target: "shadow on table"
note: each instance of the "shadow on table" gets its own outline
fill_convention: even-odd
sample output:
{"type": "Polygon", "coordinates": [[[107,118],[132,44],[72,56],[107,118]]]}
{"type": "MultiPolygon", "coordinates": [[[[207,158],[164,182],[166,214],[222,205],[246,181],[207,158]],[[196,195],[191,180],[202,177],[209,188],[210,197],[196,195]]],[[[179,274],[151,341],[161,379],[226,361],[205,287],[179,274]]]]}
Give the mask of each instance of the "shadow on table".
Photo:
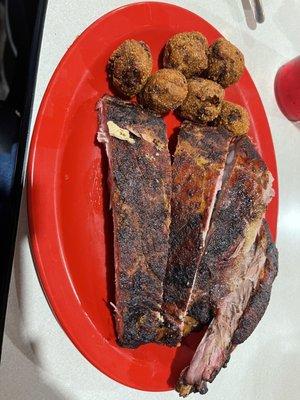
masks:
{"type": "MultiPolygon", "coordinates": [[[[16,347],[31,361],[37,364],[39,364],[36,353],[35,343],[29,341],[24,337],[22,303],[22,299],[24,298],[23,289],[23,275],[21,257],[22,259],[21,250],[21,246],[16,246],[14,258],[14,264],[13,268],[9,294],[8,305],[5,327],[5,333],[16,347]]],[[[26,200],[23,199],[20,211],[18,235],[16,243],[22,242],[27,236],[27,217],[25,209],[26,200]]]]}
{"type": "MultiPolygon", "coordinates": [[[[22,301],[25,297],[23,292],[24,288],[23,283],[23,279],[21,246],[17,246],[15,254],[13,271],[10,289],[5,329],[5,338],[2,359],[2,365],[0,377],[0,384],[1,388],[0,399],[27,400],[65,400],[65,397],[55,388],[51,388],[43,378],[38,353],[38,343],[33,341],[28,340],[24,334],[23,322],[22,301]]],[[[26,201],[23,195],[19,224],[19,228],[17,240],[19,244],[27,235],[27,228],[26,201]]]]}
{"type": "Polygon", "coordinates": [[[9,399],[14,400],[66,400],[65,396],[59,392],[57,388],[51,387],[50,384],[45,381],[41,373],[41,369],[27,358],[23,356],[9,340],[6,336],[4,339],[4,349],[2,357],[2,364],[0,378],[0,387],[1,385],[0,399],[3,400],[9,399]]]}
{"type": "Polygon", "coordinates": [[[294,122],[293,124],[300,132],[300,122],[294,122]]]}

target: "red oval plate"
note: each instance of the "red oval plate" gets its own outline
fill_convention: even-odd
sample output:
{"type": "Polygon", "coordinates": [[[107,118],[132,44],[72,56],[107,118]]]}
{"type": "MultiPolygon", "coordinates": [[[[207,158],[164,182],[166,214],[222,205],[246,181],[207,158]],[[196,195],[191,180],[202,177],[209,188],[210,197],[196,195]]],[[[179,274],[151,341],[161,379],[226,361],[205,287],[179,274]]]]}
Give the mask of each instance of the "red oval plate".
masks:
{"type": "MultiPolygon", "coordinates": [[[[112,317],[109,305],[110,289],[113,284],[112,245],[112,235],[109,225],[107,197],[106,174],[107,167],[105,158],[94,142],[97,125],[95,103],[108,89],[105,71],[106,62],[112,51],[127,37],[146,41],[150,46],[155,61],[168,38],[177,32],[199,30],[212,41],[221,35],[218,31],[198,16],[184,9],[172,5],[160,3],[138,3],[118,9],[97,20],[74,42],[59,64],[49,84],[40,107],[31,143],[28,168],[28,207],[31,245],[38,275],[48,301],[60,324],[78,349],[92,364],[104,373],[123,384],[143,390],[162,391],[172,388],[180,370],[187,364],[193,353],[193,338],[189,338],[178,350],[153,344],[142,346],[135,350],[121,348],[116,344],[112,317]]],[[[250,134],[275,178],[275,190],[277,195],[270,205],[267,216],[274,238],[276,234],[278,199],[276,164],[271,136],[263,106],[249,74],[246,70],[239,83],[227,90],[226,97],[247,107],[251,117],[251,127],[250,134]]],[[[178,123],[173,116],[168,116],[166,120],[170,134],[178,123]]]]}

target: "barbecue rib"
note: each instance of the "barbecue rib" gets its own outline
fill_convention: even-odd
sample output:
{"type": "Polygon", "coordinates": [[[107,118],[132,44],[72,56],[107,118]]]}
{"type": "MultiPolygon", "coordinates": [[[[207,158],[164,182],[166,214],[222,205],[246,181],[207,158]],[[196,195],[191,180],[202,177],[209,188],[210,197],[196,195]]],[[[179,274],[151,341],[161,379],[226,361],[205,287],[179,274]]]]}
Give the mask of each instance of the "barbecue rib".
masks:
{"type": "Polygon", "coordinates": [[[231,261],[237,257],[241,249],[246,244],[249,248],[254,241],[261,224],[267,206],[274,193],[272,187],[273,178],[248,137],[237,139],[232,148],[223,176],[223,184],[216,203],[210,227],[207,236],[207,243],[204,254],[199,265],[191,297],[190,306],[188,310],[188,316],[201,325],[209,319],[219,298],[223,296],[226,289],[226,282],[224,278],[224,272],[228,269],[232,273],[231,261]]]}
{"type": "Polygon", "coordinates": [[[234,277],[228,272],[226,277],[232,289],[220,300],[217,306],[216,315],[197,349],[189,367],[182,371],[177,387],[180,395],[184,397],[193,392],[199,392],[204,395],[207,391],[207,382],[212,382],[219,371],[226,364],[235,346],[245,340],[252,332],[261,318],[269,301],[271,285],[277,273],[278,267],[278,256],[276,248],[272,242],[268,224],[264,221],[257,236],[256,240],[249,250],[245,252],[241,251],[240,255],[235,260],[238,272],[234,277]],[[267,291],[267,296],[260,297],[261,291],[267,291]]]}
{"type": "Polygon", "coordinates": [[[182,336],[186,331],[191,329],[186,318],[186,313],[189,306],[191,292],[208,230],[217,193],[221,186],[222,178],[231,138],[227,131],[221,128],[203,127],[186,121],[181,127],[172,169],[172,182],[173,188],[171,202],[170,246],[168,267],[164,284],[164,310],[166,331],[162,341],[169,345],[175,345],[180,342],[182,336]]]}
{"type": "Polygon", "coordinates": [[[168,150],[165,126],[163,120],[149,113],[138,106],[110,96],[104,96],[97,105],[99,116],[100,129],[98,135],[98,141],[105,144],[109,165],[109,180],[111,192],[111,204],[113,217],[114,235],[115,283],[116,290],[115,307],[116,328],[119,345],[126,347],[136,347],[141,344],[159,340],[160,331],[163,319],[161,307],[163,298],[163,282],[167,265],[170,216],[171,174],[170,156],[168,150]]]}
{"type": "Polygon", "coordinates": [[[243,343],[252,333],[263,316],[270,301],[271,291],[273,282],[278,272],[278,252],[276,247],[272,240],[268,224],[264,220],[264,227],[267,237],[268,242],[266,263],[262,272],[259,278],[258,284],[250,299],[248,304],[239,322],[238,327],[233,336],[232,342],[233,346],[243,343]]]}
{"type": "Polygon", "coordinates": [[[262,220],[268,204],[273,195],[272,183],[273,179],[249,138],[245,137],[235,141],[233,157],[230,157],[231,162],[224,171],[222,187],[215,205],[207,237],[205,249],[198,268],[190,302],[191,306],[187,314],[199,323],[213,313],[214,317],[196,352],[190,366],[182,373],[178,387],[179,392],[184,396],[191,391],[206,392],[206,382],[212,380],[229,357],[231,346],[244,340],[247,336],[254,329],[268,302],[268,295],[263,298],[258,289],[246,310],[250,298],[260,279],[269,293],[274,273],[268,274],[268,268],[265,264],[267,246],[271,245],[262,220]],[[257,306],[257,320],[251,315],[257,306]],[[260,277],[260,273],[265,268],[266,278],[260,277]],[[244,329],[248,323],[252,326],[248,329],[244,329]],[[244,320],[241,318],[245,310],[244,320]],[[233,336],[238,327],[237,334],[233,336]]]}

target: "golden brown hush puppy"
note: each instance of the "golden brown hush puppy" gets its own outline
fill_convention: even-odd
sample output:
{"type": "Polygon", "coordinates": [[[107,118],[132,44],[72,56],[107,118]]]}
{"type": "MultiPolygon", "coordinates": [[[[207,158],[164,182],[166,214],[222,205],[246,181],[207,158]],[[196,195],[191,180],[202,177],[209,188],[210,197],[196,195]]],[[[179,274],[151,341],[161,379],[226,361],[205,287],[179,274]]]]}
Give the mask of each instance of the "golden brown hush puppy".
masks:
{"type": "Polygon", "coordinates": [[[175,69],[169,69],[165,68],[159,70],[149,78],[143,90],[139,96],[139,101],[146,107],[152,110],[157,114],[161,115],[165,114],[181,105],[187,94],[188,90],[186,78],[181,72],[175,69]]]}
{"type": "Polygon", "coordinates": [[[215,81],[222,85],[225,88],[232,84],[236,83],[240,78],[243,72],[244,68],[244,57],[240,50],[235,47],[232,43],[223,38],[219,38],[209,47],[208,54],[208,68],[206,72],[207,78],[215,81]]]}
{"type": "Polygon", "coordinates": [[[227,101],[223,101],[221,111],[217,119],[212,123],[215,125],[223,126],[230,132],[235,135],[241,135],[246,134],[249,130],[250,125],[249,114],[245,108],[237,104],[227,101]]]}
{"type": "Polygon", "coordinates": [[[199,75],[207,68],[208,64],[207,54],[208,48],[208,43],[206,37],[199,32],[182,32],[184,33],[179,33],[170,38],[165,47],[163,59],[163,63],[164,67],[177,69],[183,73],[188,78],[199,75]]]}
{"type": "Polygon", "coordinates": [[[224,89],[218,84],[210,80],[200,78],[196,79],[192,79],[188,80],[188,93],[183,103],[179,109],[179,114],[182,118],[201,123],[206,123],[215,119],[219,115],[224,97],[224,89]]]}
{"type": "Polygon", "coordinates": [[[149,46],[142,41],[138,41],[133,39],[129,39],[124,41],[112,54],[109,60],[107,68],[109,77],[114,88],[121,94],[127,97],[131,97],[140,92],[150,75],[152,70],[152,58],[149,46]]]}

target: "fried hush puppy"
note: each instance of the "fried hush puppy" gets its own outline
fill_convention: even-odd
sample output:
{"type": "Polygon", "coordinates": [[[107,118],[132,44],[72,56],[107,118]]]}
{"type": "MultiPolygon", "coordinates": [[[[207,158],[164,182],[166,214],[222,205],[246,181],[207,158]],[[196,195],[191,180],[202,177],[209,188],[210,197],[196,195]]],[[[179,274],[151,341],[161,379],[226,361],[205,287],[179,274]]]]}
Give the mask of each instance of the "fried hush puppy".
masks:
{"type": "Polygon", "coordinates": [[[188,119],[195,122],[207,123],[217,118],[221,110],[222,102],[224,98],[224,90],[218,83],[205,79],[200,78],[188,80],[188,94],[178,111],[180,116],[185,119],[188,119]]]}
{"type": "Polygon", "coordinates": [[[187,81],[184,75],[179,71],[175,69],[165,69],[167,68],[159,70],[149,78],[143,90],[138,97],[143,106],[153,110],[156,114],[163,115],[181,105],[187,94],[188,90],[187,81]]]}
{"type": "Polygon", "coordinates": [[[208,54],[208,68],[206,72],[206,76],[207,78],[217,82],[225,88],[237,82],[240,78],[243,72],[244,68],[244,57],[242,53],[231,43],[227,40],[223,38],[219,38],[209,47],[208,54]]]}
{"type": "Polygon", "coordinates": [[[243,107],[237,104],[227,101],[223,101],[221,111],[217,119],[212,123],[215,125],[222,126],[226,128],[230,132],[236,136],[245,134],[248,132],[250,125],[249,116],[247,110],[243,107]]]}
{"type": "Polygon", "coordinates": [[[146,83],[152,71],[152,57],[149,46],[145,42],[132,39],[124,41],[112,54],[109,60],[107,68],[109,77],[114,88],[121,94],[127,97],[131,97],[139,93],[146,83]]]}
{"type": "Polygon", "coordinates": [[[186,32],[182,33],[179,33],[170,38],[165,47],[163,58],[163,63],[164,67],[177,69],[183,73],[188,78],[199,75],[207,68],[208,64],[207,51],[208,53],[208,43],[206,37],[199,32],[186,32]]]}

